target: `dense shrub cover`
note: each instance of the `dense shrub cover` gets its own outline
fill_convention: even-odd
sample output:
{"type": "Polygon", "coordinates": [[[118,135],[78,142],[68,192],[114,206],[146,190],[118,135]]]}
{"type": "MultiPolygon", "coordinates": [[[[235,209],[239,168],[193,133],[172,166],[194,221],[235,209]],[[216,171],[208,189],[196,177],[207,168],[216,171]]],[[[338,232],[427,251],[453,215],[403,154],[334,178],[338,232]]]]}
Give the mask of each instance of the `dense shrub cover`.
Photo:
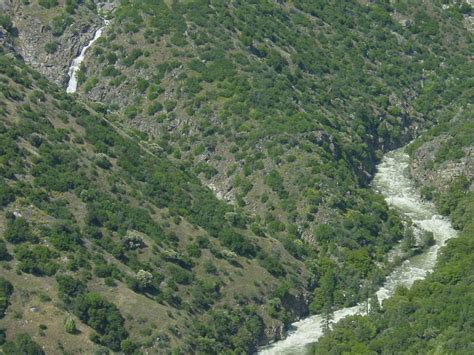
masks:
{"type": "MultiPolygon", "coordinates": [[[[435,351],[446,353],[469,353],[472,349],[474,329],[471,321],[474,309],[470,305],[474,296],[474,288],[472,279],[474,244],[474,193],[468,189],[472,182],[465,175],[452,181],[448,188],[440,191],[433,188],[433,199],[439,211],[451,218],[453,225],[460,230],[458,237],[449,241],[442,250],[435,270],[425,280],[415,282],[411,289],[399,288],[394,296],[384,302],[382,309],[377,308],[367,317],[350,317],[340,322],[316,345],[314,353],[344,353],[348,352],[367,353],[393,352],[424,353],[435,351]]],[[[450,121],[448,129],[446,122],[436,126],[421,138],[415,141],[407,149],[413,154],[424,143],[429,141],[441,133],[451,135],[453,140],[462,140],[465,133],[471,131],[474,126],[467,115],[462,119],[450,121]]],[[[448,152],[458,149],[456,145],[452,145],[448,142],[440,150],[446,150],[450,160],[460,159],[448,152]]],[[[472,141],[465,140],[465,146],[472,145],[472,141]]]]}
{"type": "MultiPolygon", "coordinates": [[[[462,19],[472,10],[456,3],[444,11],[440,2],[376,1],[182,1],[128,0],[118,2],[104,35],[89,51],[79,73],[79,95],[68,95],[21,62],[6,46],[0,48],[0,208],[5,220],[0,255],[7,274],[37,281],[57,279],[60,302],[53,304],[61,314],[60,326],[73,313],[96,331],[89,340],[117,351],[174,352],[254,352],[270,327],[283,326],[307,312],[329,312],[336,307],[353,305],[381,283],[392,266],[384,256],[400,240],[407,254],[415,241],[409,229],[368,184],[383,151],[403,144],[432,123],[442,119],[443,109],[454,101],[465,103],[470,101],[470,41],[462,19]],[[219,195],[232,200],[233,204],[220,199],[205,185],[217,188],[219,195]],[[139,236],[140,243],[130,242],[131,234],[139,236]]],[[[19,2],[22,16],[37,16],[51,42],[40,50],[52,56],[74,34],[85,7],[96,9],[94,1],[64,1],[19,2]]],[[[461,177],[446,195],[426,188],[443,211],[451,213],[455,224],[462,227],[469,204],[456,202],[466,191],[467,182],[461,177]]],[[[435,156],[433,167],[460,156],[473,131],[466,125],[465,134],[454,137],[435,156]]],[[[13,15],[0,15],[9,43],[16,45],[13,15]]],[[[79,339],[91,347],[83,333],[65,334],[64,339],[79,339]]],[[[49,334],[57,340],[62,334],[49,334]]],[[[440,132],[450,128],[446,122],[440,132]]]]}

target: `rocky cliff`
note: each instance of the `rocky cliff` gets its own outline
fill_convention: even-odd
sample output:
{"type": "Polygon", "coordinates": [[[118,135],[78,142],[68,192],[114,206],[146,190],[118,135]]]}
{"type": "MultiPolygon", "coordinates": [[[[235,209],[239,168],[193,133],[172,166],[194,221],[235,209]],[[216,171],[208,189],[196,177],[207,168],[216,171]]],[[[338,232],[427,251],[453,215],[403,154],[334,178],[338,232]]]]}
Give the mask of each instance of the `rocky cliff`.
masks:
{"type": "Polygon", "coordinates": [[[63,87],[67,85],[69,67],[73,59],[79,54],[81,49],[88,43],[93,36],[95,31],[101,26],[102,21],[97,14],[95,3],[88,7],[82,4],[70,9],[59,5],[53,9],[48,9],[36,3],[25,5],[21,1],[11,0],[2,0],[1,8],[11,16],[14,29],[16,52],[21,55],[26,63],[43,74],[52,81],[63,87]]]}
{"type": "Polygon", "coordinates": [[[474,178],[474,145],[462,148],[463,155],[459,155],[457,158],[449,159],[436,164],[437,157],[440,153],[441,149],[446,149],[445,147],[450,144],[451,136],[447,135],[441,135],[430,141],[424,143],[413,155],[410,168],[410,172],[420,186],[431,186],[440,191],[444,191],[452,184],[453,180],[462,176],[466,176],[472,182],[474,178]]]}

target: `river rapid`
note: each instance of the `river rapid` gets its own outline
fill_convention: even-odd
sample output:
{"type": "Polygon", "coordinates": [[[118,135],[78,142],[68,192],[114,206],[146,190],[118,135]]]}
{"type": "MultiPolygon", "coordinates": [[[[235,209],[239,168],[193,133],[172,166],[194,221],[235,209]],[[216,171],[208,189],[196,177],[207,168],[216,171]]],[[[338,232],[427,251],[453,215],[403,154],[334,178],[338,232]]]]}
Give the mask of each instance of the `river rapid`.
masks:
{"type": "MultiPolygon", "coordinates": [[[[436,262],[438,251],[449,239],[456,236],[456,232],[452,227],[449,219],[438,214],[432,204],[422,200],[413,181],[408,174],[409,157],[404,152],[404,147],[386,154],[378,166],[373,182],[373,189],[382,194],[389,205],[413,221],[415,232],[428,231],[433,233],[435,241],[434,245],[422,253],[404,261],[400,266],[396,267],[386,279],[385,283],[376,293],[380,303],[392,295],[399,284],[409,287],[417,280],[425,278],[427,274],[433,270],[436,262]]],[[[262,355],[307,354],[314,343],[322,336],[325,323],[320,315],[314,315],[292,324],[285,339],[266,346],[258,352],[262,355]]],[[[335,323],[344,318],[351,315],[366,314],[366,303],[351,307],[343,308],[335,311],[332,318],[335,323]]]]}

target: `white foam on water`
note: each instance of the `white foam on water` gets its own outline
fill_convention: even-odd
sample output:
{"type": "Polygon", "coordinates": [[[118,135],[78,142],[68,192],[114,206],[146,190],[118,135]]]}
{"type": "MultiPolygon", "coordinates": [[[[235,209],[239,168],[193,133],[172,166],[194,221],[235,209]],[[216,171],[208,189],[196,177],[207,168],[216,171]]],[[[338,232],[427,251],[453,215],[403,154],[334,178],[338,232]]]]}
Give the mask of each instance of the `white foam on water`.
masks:
{"type": "Polygon", "coordinates": [[[98,29],[94,34],[94,36],[85,47],[83,47],[79,55],[73,61],[70,66],[68,71],[69,81],[66,90],[67,93],[75,93],[77,90],[77,75],[81,65],[85,58],[85,55],[87,51],[101,36],[105,28],[109,24],[110,20],[103,19],[104,23],[104,26],[98,29]]]}
{"type": "MultiPolygon", "coordinates": [[[[373,185],[374,189],[382,194],[389,205],[411,219],[416,227],[423,231],[432,232],[436,243],[424,252],[405,261],[388,275],[384,284],[376,293],[379,303],[393,295],[397,287],[401,285],[409,287],[417,280],[424,279],[433,269],[435,265],[439,248],[445,244],[447,240],[457,235],[448,218],[439,215],[432,204],[422,200],[413,182],[408,176],[407,170],[409,163],[409,158],[402,148],[386,154],[378,166],[373,185]]],[[[282,340],[269,345],[259,350],[259,354],[266,355],[295,355],[308,353],[311,344],[315,343],[323,335],[326,322],[321,315],[314,315],[292,324],[286,338],[282,340]]],[[[366,310],[365,304],[359,304],[353,307],[343,308],[335,311],[331,317],[334,323],[350,315],[365,314],[366,310]]]]}

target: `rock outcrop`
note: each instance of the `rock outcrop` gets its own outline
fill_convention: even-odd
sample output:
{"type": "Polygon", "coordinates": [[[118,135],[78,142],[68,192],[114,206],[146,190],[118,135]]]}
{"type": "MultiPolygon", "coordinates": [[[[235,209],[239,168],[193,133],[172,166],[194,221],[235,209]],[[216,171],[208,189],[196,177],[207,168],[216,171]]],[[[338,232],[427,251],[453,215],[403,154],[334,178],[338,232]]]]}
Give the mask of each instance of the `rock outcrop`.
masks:
{"type": "Polygon", "coordinates": [[[24,5],[17,1],[3,0],[0,4],[0,8],[4,8],[10,15],[16,32],[15,45],[16,52],[23,57],[26,63],[59,85],[66,86],[68,79],[68,69],[72,61],[79,53],[82,47],[88,43],[98,28],[102,25],[102,21],[95,11],[90,9],[83,5],[78,7],[73,15],[62,12],[62,8],[58,7],[57,18],[63,17],[65,22],[71,24],[65,25],[63,34],[53,33],[55,17],[51,18],[51,12],[43,14],[46,16],[31,16],[32,12],[42,12],[42,8],[37,4],[24,5]]]}
{"type": "MultiPolygon", "coordinates": [[[[470,181],[474,181],[474,145],[464,149],[464,157],[454,160],[447,160],[435,166],[435,162],[437,153],[442,146],[448,143],[450,137],[447,135],[441,135],[425,143],[414,153],[410,167],[410,173],[419,185],[424,186],[433,186],[437,191],[442,191],[449,187],[453,179],[463,175],[467,177],[470,181]]],[[[473,189],[472,184],[470,189],[473,189]]]]}

